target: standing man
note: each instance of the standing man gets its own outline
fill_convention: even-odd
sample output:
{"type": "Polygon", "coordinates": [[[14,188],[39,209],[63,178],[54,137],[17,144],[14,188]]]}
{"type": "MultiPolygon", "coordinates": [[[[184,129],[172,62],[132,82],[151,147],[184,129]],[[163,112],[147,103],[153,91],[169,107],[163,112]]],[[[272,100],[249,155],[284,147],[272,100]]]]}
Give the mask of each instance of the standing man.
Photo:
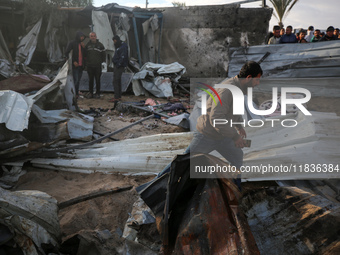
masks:
{"type": "Polygon", "coordinates": [[[306,34],[305,38],[308,43],[311,42],[312,39],[314,35],[313,36],[314,32],[314,28],[313,26],[309,26],[308,28],[307,35],[306,34]]]}
{"type": "Polygon", "coordinates": [[[322,39],[320,32],[319,28],[318,30],[317,28],[314,32],[314,36],[312,37],[311,42],[316,42],[320,41],[321,37],[322,39]]]}
{"type": "Polygon", "coordinates": [[[72,70],[74,83],[75,87],[76,97],[77,99],[79,96],[79,85],[84,67],[84,56],[85,52],[84,48],[85,46],[83,42],[85,38],[85,36],[81,31],[77,31],[76,33],[75,40],[71,41],[68,45],[65,54],[66,58],[68,58],[68,56],[71,50],[73,51],[72,54],[72,70]]]}
{"type": "MultiPolygon", "coordinates": [[[[191,153],[209,153],[214,150],[218,151],[222,156],[230,162],[230,164],[238,169],[243,165],[243,153],[242,149],[245,145],[244,137],[246,137],[246,133],[241,124],[237,124],[232,126],[229,123],[242,123],[244,118],[240,115],[233,115],[233,96],[230,90],[225,88],[215,89],[220,96],[222,104],[218,101],[216,105],[210,96],[206,103],[206,115],[202,115],[198,118],[196,127],[197,129],[189,147],[191,153]],[[219,119],[227,120],[228,124],[214,124],[214,120],[219,119]]],[[[262,70],[259,64],[253,61],[249,61],[243,65],[238,75],[221,83],[234,85],[241,89],[244,94],[247,93],[247,88],[259,85],[262,74],[262,70]]],[[[236,180],[236,184],[240,187],[240,179],[236,180]]]]}
{"type": "Polygon", "coordinates": [[[97,38],[95,31],[89,34],[90,40],[85,47],[86,56],[87,70],[89,78],[89,91],[90,93],[89,98],[93,98],[94,97],[93,92],[94,82],[94,78],[96,81],[96,92],[95,96],[96,98],[100,98],[100,86],[101,88],[100,80],[102,72],[101,64],[106,61],[105,60],[105,49],[102,43],[101,44],[97,38]]]}
{"type": "Polygon", "coordinates": [[[334,34],[339,40],[340,37],[340,33],[339,28],[335,28],[334,33],[334,34]]]}
{"type": "Polygon", "coordinates": [[[280,40],[281,37],[280,32],[280,26],[274,26],[273,29],[273,36],[269,39],[268,44],[278,44],[280,40]]]}
{"type": "Polygon", "coordinates": [[[335,30],[333,26],[329,26],[326,31],[326,34],[318,41],[322,42],[320,41],[325,41],[338,40],[338,37],[334,35],[334,30],[335,30]]]}
{"type": "Polygon", "coordinates": [[[304,30],[300,30],[299,35],[298,43],[307,43],[307,40],[305,39],[306,35],[306,31],[304,30]]]}
{"type": "Polygon", "coordinates": [[[114,95],[114,99],[111,99],[110,102],[116,102],[121,100],[122,89],[121,80],[122,75],[124,71],[128,64],[128,47],[126,43],[121,41],[119,36],[115,35],[113,38],[114,44],[116,49],[113,58],[114,70],[113,75],[114,75],[113,79],[114,95]]]}
{"type": "Polygon", "coordinates": [[[297,39],[294,33],[292,33],[293,28],[291,27],[293,26],[287,26],[286,28],[286,32],[281,38],[279,42],[280,43],[297,43],[298,40],[297,39]]]}

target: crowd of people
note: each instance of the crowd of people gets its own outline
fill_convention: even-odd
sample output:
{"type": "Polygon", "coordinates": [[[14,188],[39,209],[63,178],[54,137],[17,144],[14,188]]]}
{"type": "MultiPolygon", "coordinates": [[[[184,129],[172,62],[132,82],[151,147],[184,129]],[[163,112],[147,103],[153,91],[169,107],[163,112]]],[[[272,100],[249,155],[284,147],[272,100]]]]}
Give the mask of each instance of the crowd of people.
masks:
{"type": "Polygon", "coordinates": [[[293,33],[293,27],[289,25],[285,28],[281,28],[279,25],[275,25],[272,32],[266,37],[265,44],[271,44],[294,43],[306,43],[326,41],[336,40],[340,40],[339,28],[335,28],[332,26],[328,27],[325,33],[320,31],[320,29],[315,29],[315,31],[313,26],[309,26],[308,30],[300,29],[297,33],[293,33]]]}

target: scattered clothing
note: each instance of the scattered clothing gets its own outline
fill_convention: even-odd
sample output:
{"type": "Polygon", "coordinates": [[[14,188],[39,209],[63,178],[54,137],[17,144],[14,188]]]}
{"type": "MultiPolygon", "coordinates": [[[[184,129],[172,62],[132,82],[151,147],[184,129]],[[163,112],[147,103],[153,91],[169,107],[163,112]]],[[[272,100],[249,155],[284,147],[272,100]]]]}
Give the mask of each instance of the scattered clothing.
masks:
{"type": "Polygon", "coordinates": [[[177,103],[171,104],[173,103],[168,103],[163,107],[163,111],[173,111],[177,112],[181,111],[185,111],[187,110],[183,105],[182,103],[177,103]]]}

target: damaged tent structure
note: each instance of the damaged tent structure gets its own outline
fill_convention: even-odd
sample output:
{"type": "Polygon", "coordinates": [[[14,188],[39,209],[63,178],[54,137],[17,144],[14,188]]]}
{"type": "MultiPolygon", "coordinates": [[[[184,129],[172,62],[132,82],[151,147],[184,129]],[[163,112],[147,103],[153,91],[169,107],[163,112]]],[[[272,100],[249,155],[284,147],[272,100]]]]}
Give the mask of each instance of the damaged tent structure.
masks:
{"type": "MultiPolygon", "coordinates": [[[[139,71],[140,66],[145,62],[159,63],[160,59],[160,54],[163,20],[163,16],[161,10],[150,10],[138,8],[133,8],[122,6],[114,3],[97,8],[90,6],[84,8],[72,9],[65,8],[51,9],[47,21],[45,17],[35,22],[27,33],[21,39],[18,43],[15,60],[12,60],[5,39],[0,34],[0,43],[1,75],[7,78],[14,76],[14,72],[26,73],[31,71],[26,69],[28,65],[33,66],[42,74],[46,75],[50,78],[53,78],[62,66],[65,60],[65,51],[67,42],[71,41],[76,31],[80,30],[87,34],[92,31],[96,32],[98,38],[103,43],[106,50],[106,61],[103,67],[102,82],[102,91],[113,92],[112,81],[112,73],[107,73],[113,69],[112,59],[115,49],[112,39],[114,35],[118,35],[129,45],[129,56],[131,60],[130,71],[123,74],[123,91],[124,93],[132,80],[133,72],[139,71]]],[[[84,72],[83,78],[80,85],[80,89],[85,91],[88,90],[88,81],[87,72],[84,72]]]]}
{"type": "MultiPolygon", "coordinates": [[[[143,93],[147,87],[153,95],[164,97],[172,96],[171,79],[161,76],[167,74],[176,82],[187,69],[176,62],[169,65],[154,64],[160,60],[160,53],[163,18],[161,11],[124,7],[113,3],[99,8],[89,7],[75,12],[61,9],[45,23],[40,20],[20,42],[15,63],[9,57],[9,51],[0,36],[1,54],[5,60],[0,62],[3,77],[10,77],[15,64],[25,73],[27,63],[36,64],[35,53],[40,54],[38,31],[47,30],[44,39],[46,61],[58,67],[58,75],[50,81],[46,80],[35,88],[36,94],[23,95],[9,88],[0,92],[0,106],[9,111],[0,111],[0,156],[3,187],[10,188],[24,172],[24,164],[48,171],[52,170],[81,173],[122,173],[130,175],[159,173],[170,164],[170,171],[156,177],[138,192],[151,210],[143,214],[146,224],[155,224],[159,232],[165,254],[285,254],[339,253],[339,175],[338,170],[326,174],[289,172],[283,175],[267,174],[243,174],[242,179],[248,184],[257,181],[277,181],[275,187],[247,190],[243,198],[231,179],[236,176],[212,176],[202,179],[190,178],[190,160],[201,159],[208,165],[216,164],[227,165],[218,155],[182,155],[190,142],[193,133],[159,134],[101,144],[92,141],[94,118],[77,112],[70,63],[63,64],[63,45],[58,40],[60,34],[71,35],[77,24],[67,31],[57,25],[65,19],[70,23],[81,24],[85,31],[95,30],[107,49],[107,60],[105,68],[109,71],[114,50],[111,40],[113,32],[118,34],[130,44],[130,55],[137,60],[132,63],[135,74],[134,81],[141,80],[142,85],[134,83],[137,93],[143,93]],[[77,144],[68,147],[64,141],[76,140],[77,144]],[[144,79],[147,75],[156,76],[150,83],[144,79]],[[99,27],[111,27],[106,34],[99,27]]],[[[329,164],[338,165],[339,130],[340,118],[334,114],[313,112],[310,119],[296,111],[288,117],[300,123],[295,129],[285,129],[281,126],[271,127],[269,123],[258,128],[247,129],[248,136],[252,141],[252,147],[245,150],[245,167],[261,167],[264,163],[274,165],[329,164]]],[[[57,210],[64,206],[46,194],[37,192],[11,192],[0,189],[1,196],[0,207],[1,220],[0,228],[7,241],[13,240],[23,244],[20,249],[32,249],[32,253],[64,253],[63,246],[59,251],[60,233],[57,210]]],[[[305,69],[309,62],[314,64],[313,55],[317,51],[324,60],[317,64],[319,73],[330,66],[328,74],[337,80],[338,57],[329,62],[330,54],[338,56],[339,44],[329,43],[310,46],[297,46],[303,53],[297,55],[293,46],[291,52],[284,46],[253,46],[236,50],[229,64],[229,75],[233,76],[245,60],[262,60],[264,71],[269,74],[264,80],[278,74],[289,75],[294,68],[305,69]],[[296,55],[306,58],[298,62],[296,55]],[[293,55],[293,60],[284,58],[293,55]]],[[[94,242],[98,249],[114,236],[112,229],[97,230],[90,238],[80,233],[65,241],[64,247],[76,243],[80,248],[75,252],[82,253],[94,242]]],[[[140,252],[144,254],[156,254],[158,246],[142,244],[137,233],[131,240],[127,236],[121,254],[140,252]]],[[[128,228],[142,229],[131,216],[131,223],[128,228]]],[[[109,84],[111,74],[105,73],[102,79],[109,84]]],[[[126,77],[126,88],[134,76],[130,73],[126,77]]],[[[287,77],[290,82],[297,76],[287,77]]],[[[337,87],[332,92],[339,92],[337,87]]],[[[313,91],[316,95],[320,90],[313,91]]]]}

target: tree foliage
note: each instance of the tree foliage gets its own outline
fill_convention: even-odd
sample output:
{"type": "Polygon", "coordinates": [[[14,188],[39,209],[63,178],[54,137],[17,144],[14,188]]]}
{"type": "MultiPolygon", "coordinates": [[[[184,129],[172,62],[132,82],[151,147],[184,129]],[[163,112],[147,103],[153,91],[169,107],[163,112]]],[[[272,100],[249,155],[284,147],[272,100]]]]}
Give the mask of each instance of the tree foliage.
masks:
{"type": "Polygon", "coordinates": [[[172,2],[173,6],[176,7],[182,7],[186,6],[186,4],[184,1],[183,3],[179,2],[172,2]]]}
{"type": "Polygon", "coordinates": [[[93,1],[94,0],[24,0],[24,22],[24,26],[29,25],[31,25],[36,22],[43,16],[49,15],[52,10],[59,7],[85,7],[89,5],[92,5],[93,1]]]}
{"type": "Polygon", "coordinates": [[[272,4],[276,12],[276,15],[274,12],[273,14],[278,20],[278,24],[282,29],[283,25],[283,20],[289,13],[294,6],[298,1],[299,0],[269,0],[272,4]]]}

